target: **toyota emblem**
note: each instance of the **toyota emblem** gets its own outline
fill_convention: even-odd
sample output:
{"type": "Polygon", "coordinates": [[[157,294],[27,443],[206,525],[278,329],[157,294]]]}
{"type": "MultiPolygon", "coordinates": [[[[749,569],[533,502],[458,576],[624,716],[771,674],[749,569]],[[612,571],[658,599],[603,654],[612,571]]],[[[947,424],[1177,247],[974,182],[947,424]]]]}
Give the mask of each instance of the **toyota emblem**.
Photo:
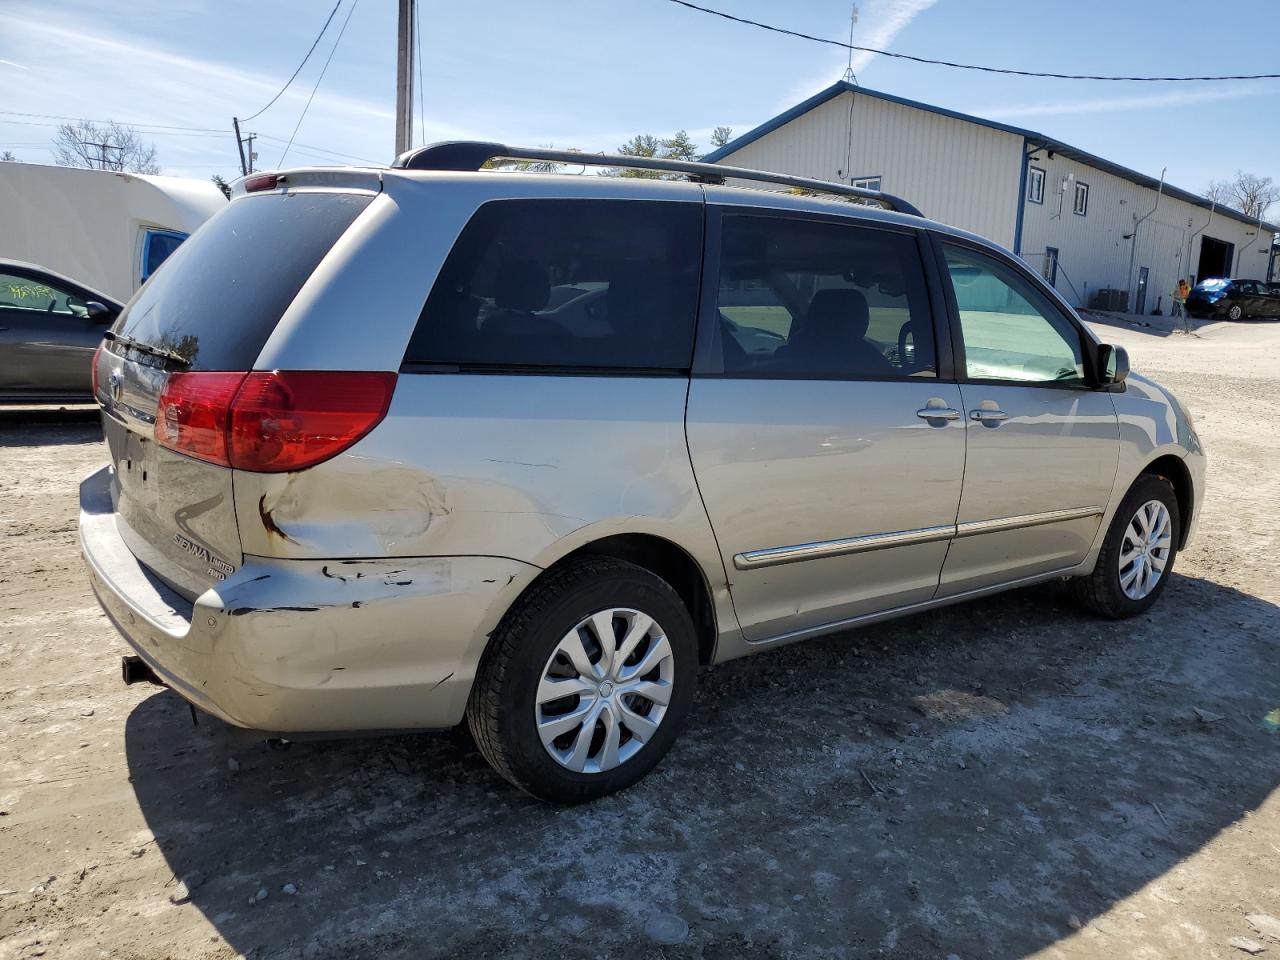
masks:
{"type": "Polygon", "coordinates": [[[123,377],[120,369],[114,369],[110,372],[109,379],[109,393],[113,402],[118,402],[121,398],[123,390],[123,377]]]}

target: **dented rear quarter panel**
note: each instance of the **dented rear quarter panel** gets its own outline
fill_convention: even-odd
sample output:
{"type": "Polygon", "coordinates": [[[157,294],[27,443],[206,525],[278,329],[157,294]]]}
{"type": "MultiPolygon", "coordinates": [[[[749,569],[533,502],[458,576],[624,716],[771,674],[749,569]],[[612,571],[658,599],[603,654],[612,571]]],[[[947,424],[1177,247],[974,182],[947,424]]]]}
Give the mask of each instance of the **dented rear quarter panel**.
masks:
{"type": "Polygon", "coordinates": [[[685,440],[684,417],[688,380],[682,377],[641,377],[402,374],[388,416],[378,428],[339,457],[303,472],[288,474],[236,474],[235,496],[244,553],[285,559],[422,557],[483,555],[505,557],[544,568],[591,541],[616,534],[640,533],[663,537],[685,550],[701,567],[714,596],[721,630],[736,630],[722,564],[694,478],[685,440]]]}

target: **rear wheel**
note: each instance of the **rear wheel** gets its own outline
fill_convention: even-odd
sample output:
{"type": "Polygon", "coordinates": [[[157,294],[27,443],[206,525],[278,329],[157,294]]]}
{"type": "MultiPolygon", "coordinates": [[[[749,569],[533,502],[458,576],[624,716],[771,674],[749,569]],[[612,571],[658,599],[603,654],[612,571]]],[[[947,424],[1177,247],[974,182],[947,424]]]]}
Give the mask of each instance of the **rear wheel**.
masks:
{"type": "Polygon", "coordinates": [[[1241,320],[1244,315],[1242,308],[1239,304],[1233,304],[1228,308],[1226,316],[1229,320],[1236,321],[1241,320]]]}
{"type": "Polygon", "coordinates": [[[698,664],[694,624],[681,599],[665,581],[634,564],[603,558],[575,562],[551,573],[515,605],[495,632],[472,691],[466,714],[474,739],[489,763],[510,782],[540,799],[571,804],[595,799],[634,784],[658,763],[683,727],[692,704],[698,664]]]}
{"type": "Polygon", "coordinates": [[[1109,528],[1094,571],[1073,581],[1077,597],[1088,607],[1100,615],[1118,619],[1138,615],[1153,605],[1165,588],[1171,575],[1181,531],[1181,519],[1176,496],[1169,480],[1153,475],[1144,475],[1136,482],[1120,505],[1109,528]]]}

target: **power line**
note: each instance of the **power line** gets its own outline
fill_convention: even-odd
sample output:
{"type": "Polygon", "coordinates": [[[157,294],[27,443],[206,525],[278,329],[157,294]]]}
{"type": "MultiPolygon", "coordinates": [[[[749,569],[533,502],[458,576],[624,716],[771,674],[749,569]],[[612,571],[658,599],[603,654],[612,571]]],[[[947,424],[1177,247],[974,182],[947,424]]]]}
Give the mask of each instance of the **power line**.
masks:
{"type": "Polygon", "coordinates": [[[248,117],[244,118],[245,122],[251,121],[260,115],[273,105],[287,90],[304,66],[327,30],[342,1],[337,0],[322,28],[304,57],[289,79],[276,95],[260,110],[248,117]]]}
{"type": "MultiPolygon", "coordinates": [[[[202,128],[179,125],[169,125],[96,119],[79,116],[49,115],[45,114],[0,110],[0,115],[78,122],[84,122],[108,125],[112,123],[135,128],[153,128],[157,130],[187,131],[225,135],[225,131],[220,131],[213,128],[202,128]]],[[[43,123],[29,125],[53,126],[57,124],[43,123]]],[[[0,121],[0,122],[19,123],[22,121],[0,121]]]]}
{"type": "MultiPolygon", "coordinates": [[[[356,160],[381,166],[386,164],[381,160],[375,160],[365,157],[345,153],[298,142],[294,142],[293,147],[300,150],[323,154],[328,154],[340,158],[356,160]]],[[[284,138],[261,133],[261,139],[273,141],[280,144],[289,142],[284,138]]]]}
{"type": "Polygon", "coordinates": [[[320,84],[322,81],[344,35],[353,13],[358,5],[359,0],[352,0],[343,24],[312,90],[297,122],[280,160],[279,166],[283,166],[294,139],[303,122],[320,84]]]}
{"type": "Polygon", "coordinates": [[[1072,80],[1122,81],[1143,82],[1177,82],[1280,79],[1280,73],[1260,74],[1198,76],[1125,76],[1072,74],[1021,70],[955,62],[916,56],[848,43],[771,25],[702,6],[685,0],[667,0],[680,6],[738,23],[797,38],[850,50],[868,53],[925,64],[983,72],[1030,77],[1072,80]]]}

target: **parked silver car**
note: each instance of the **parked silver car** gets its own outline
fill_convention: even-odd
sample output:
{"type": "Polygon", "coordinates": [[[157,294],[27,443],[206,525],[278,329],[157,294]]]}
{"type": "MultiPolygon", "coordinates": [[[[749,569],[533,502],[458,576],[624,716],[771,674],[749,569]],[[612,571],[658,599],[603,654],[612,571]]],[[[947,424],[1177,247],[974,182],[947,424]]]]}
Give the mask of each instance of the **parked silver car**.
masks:
{"type": "Polygon", "coordinates": [[[661,759],[688,718],[699,667],[846,628],[1052,578],[1073,577],[1086,604],[1107,617],[1139,615],[1161,595],[1200,506],[1205,461],[1190,421],[1167,391],[1129,371],[1124,350],[1099,344],[1066,304],[1019,260],[981,238],[920,218],[905,201],[870,191],[696,164],[570,156],[694,175],[695,182],[479,171],[486,159],[550,154],[485,144],[446,144],[407,154],[388,170],[297,170],[251,177],[130,302],[94,360],[111,464],[83,482],[80,539],[101,605],[137,653],[125,662],[126,679],[155,679],[226,722],[279,735],[445,728],[467,721],[482,752],[505,778],[542,799],[584,801],[633,784],[661,759]],[[716,183],[724,175],[876,200],[893,209],[716,183]]]}

